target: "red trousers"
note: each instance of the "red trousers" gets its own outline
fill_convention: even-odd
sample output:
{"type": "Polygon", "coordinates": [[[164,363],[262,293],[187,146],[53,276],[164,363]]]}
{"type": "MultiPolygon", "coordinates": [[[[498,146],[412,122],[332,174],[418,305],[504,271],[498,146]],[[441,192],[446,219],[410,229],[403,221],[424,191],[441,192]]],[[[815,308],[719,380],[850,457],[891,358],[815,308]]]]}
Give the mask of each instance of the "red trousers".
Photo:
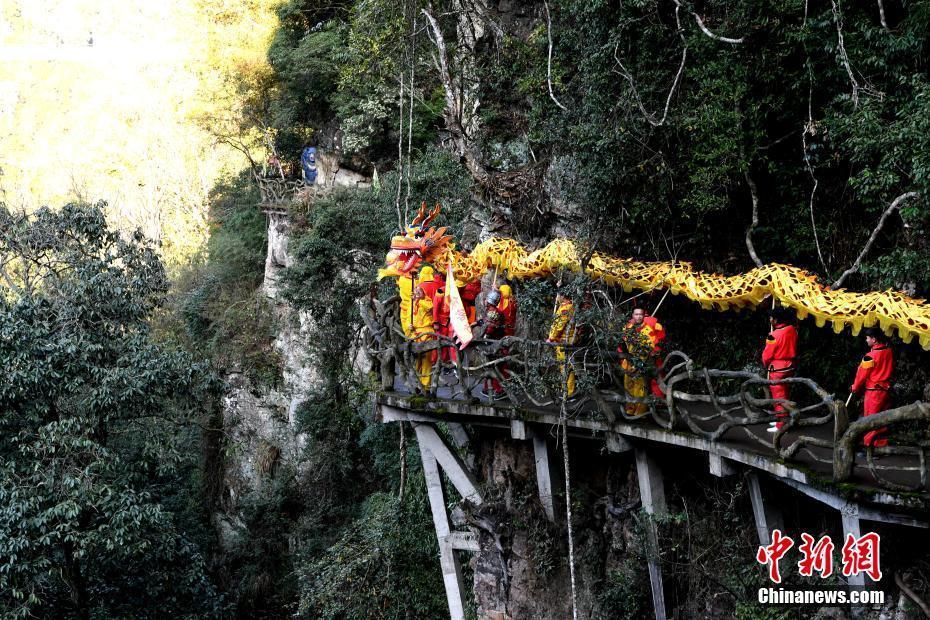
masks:
{"type": "MultiPolygon", "coordinates": [[[[790,400],[790,384],[784,383],[779,384],[773,384],[769,386],[772,399],[779,399],[790,400]]],[[[787,409],[780,403],[776,403],[774,407],[776,418],[778,418],[777,427],[780,429],[784,422],[789,416],[787,409]]],[[[787,372],[770,372],[768,376],[770,380],[775,381],[781,380],[793,376],[794,370],[787,372]]]]}
{"type": "MultiPolygon", "coordinates": [[[[433,362],[435,363],[438,358],[445,362],[457,362],[457,351],[454,345],[446,345],[441,347],[438,351],[433,351],[433,362]]],[[[441,325],[438,333],[451,339],[454,337],[454,330],[450,322],[445,325],[441,325]]]]}
{"type": "Polygon", "coordinates": [[[665,395],[660,388],[658,382],[657,378],[652,378],[650,381],[650,389],[653,395],[657,398],[664,399],[665,395]]]}
{"type": "MultiPolygon", "coordinates": [[[[890,393],[886,390],[882,390],[866,389],[864,396],[863,415],[866,417],[884,411],[889,407],[890,401],[890,393]]],[[[866,433],[863,437],[863,444],[867,446],[878,447],[882,447],[887,446],[887,440],[885,436],[887,429],[885,426],[880,428],[866,433]]]]}
{"type": "Polygon", "coordinates": [[[663,366],[664,362],[661,358],[657,358],[655,363],[656,367],[656,372],[658,376],[650,379],[649,386],[653,396],[660,399],[664,399],[665,395],[660,388],[658,381],[658,377],[662,377],[664,378],[663,366]]]}

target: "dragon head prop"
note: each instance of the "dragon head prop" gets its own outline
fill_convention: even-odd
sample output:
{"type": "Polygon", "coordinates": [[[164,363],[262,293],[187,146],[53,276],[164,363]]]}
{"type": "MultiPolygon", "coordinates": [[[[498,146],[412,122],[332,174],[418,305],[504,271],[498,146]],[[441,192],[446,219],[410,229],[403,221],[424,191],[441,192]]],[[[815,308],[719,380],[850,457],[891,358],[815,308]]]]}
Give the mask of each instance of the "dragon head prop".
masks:
{"type": "Polygon", "coordinates": [[[445,235],[446,227],[429,227],[442,209],[438,203],[430,212],[425,202],[423,202],[417,215],[402,233],[392,237],[390,250],[386,257],[385,268],[379,270],[378,278],[403,276],[414,272],[422,262],[436,263],[441,254],[450,247],[451,236],[445,235]]]}

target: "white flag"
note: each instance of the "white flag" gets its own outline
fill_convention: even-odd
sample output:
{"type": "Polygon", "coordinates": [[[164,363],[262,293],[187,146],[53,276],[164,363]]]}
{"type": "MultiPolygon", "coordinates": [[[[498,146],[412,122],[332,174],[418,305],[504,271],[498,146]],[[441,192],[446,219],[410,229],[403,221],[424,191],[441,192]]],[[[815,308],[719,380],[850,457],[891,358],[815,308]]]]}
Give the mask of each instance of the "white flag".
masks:
{"type": "Polygon", "coordinates": [[[446,283],[446,289],[449,301],[450,315],[450,321],[456,336],[460,343],[460,349],[464,349],[469,344],[473,338],[471,327],[465,309],[455,282],[451,263],[447,266],[446,283]]]}

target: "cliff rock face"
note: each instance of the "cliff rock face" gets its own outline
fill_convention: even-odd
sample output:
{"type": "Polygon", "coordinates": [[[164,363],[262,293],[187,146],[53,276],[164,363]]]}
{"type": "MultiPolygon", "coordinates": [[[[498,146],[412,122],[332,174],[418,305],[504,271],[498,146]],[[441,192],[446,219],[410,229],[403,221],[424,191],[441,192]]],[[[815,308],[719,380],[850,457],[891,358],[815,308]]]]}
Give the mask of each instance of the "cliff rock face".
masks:
{"type": "Polygon", "coordinates": [[[279,277],[281,270],[290,265],[288,246],[290,228],[287,216],[279,213],[269,213],[268,244],[264,279],[261,290],[273,308],[279,329],[273,345],[282,362],[281,380],[273,386],[257,384],[242,373],[232,372],[226,377],[231,388],[224,400],[224,424],[227,434],[227,454],[223,474],[224,494],[221,513],[214,515],[223,547],[228,549],[243,537],[245,526],[240,516],[240,501],[246,494],[260,491],[282,464],[300,471],[305,438],[297,429],[296,414],[300,405],[310,397],[319,386],[321,379],[318,372],[306,357],[304,343],[313,325],[309,314],[296,311],[280,298],[279,277]]]}
{"type": "MultiPolygon", "coordinates": [[[[480,551],[471,559],[478,618],[501,619],[535,618],[559,620],[571,617],[571,578],[565,551],[567,547],[564,484],[561,456],[551,441],[549,448],[556,507],[556,523],[546,520],[537,494],[534,452],[530,442],[489,437],[475,444],[478,450],[478,472],[486,485],[489,502],[476,514],[469,515],[466,521],[479,532],[480,551]]],[[[601,498],[592,502],[574,503],[573,525],[575,549],[575,574],[578,617],[590,618],[603,617],[605,612],[602,595],[605,576],[619,569],[634,538],[633,513],[616,506],[637,506],[639,498],[634,469],[631,462],[611,458],[596,458],[599,463],[594,477],[580,476],[571,492],[601,498]]]]}

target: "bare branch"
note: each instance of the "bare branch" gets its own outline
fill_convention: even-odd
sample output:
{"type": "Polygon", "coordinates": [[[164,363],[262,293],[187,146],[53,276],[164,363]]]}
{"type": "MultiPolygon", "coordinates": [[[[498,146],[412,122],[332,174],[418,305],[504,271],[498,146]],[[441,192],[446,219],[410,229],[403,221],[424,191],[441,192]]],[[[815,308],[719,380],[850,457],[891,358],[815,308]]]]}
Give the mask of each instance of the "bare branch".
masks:
{"type": "Polygon", "coordinates": [[[812,86],[810,84],[808,106],[809,116],[807,124],[803,127],[801,135],[802,139],[802,153],[805,164],[813,183],[813,187],[810,195],[809,204],[809,209],[813,235],[818,256],[825,274],[828,272],[822,253],[818,235],[814,211],[814,201],[817,190],[819,186],[819,181],[816,177],[808,152],[806,137],[809,134],[813,136],[816,132],[816,125],[812,117],[812,108],[811,104],[812,92],[812,86]]]}
{"type": "Polygon", "coordinates": [[[890,29],[887,23],[884,9],[883,0],[877,0],[878,7],[879,9],[880,21],[884,29],[888,32],[890,32],[890,29]]]}
{"type": "Polygon", "coordinates": [[[838,48],[840,53],[840,57],[848,75],[852,89],[852,99],[855,106],[858,106],[858,95],[860,86],[852,70],[845,47],[844,42],[842,26],[842,19],[837,2],[837,0],[831,0],[832,10],[836,27],[837,33],[838,48]]]}
{"type": "Polygon", "coordinates": [[[642,102],[642,100],[636,88],[633,77],[620,60],[618,54],[619,43],[615,48],[614,56],[620,70],[618,73],[627,80],[639,108],[644,117],[652,126],[657,127],[663,125],[666,120],[670,106],[671,100],[680,82],[686,64],[688,48],[683,47],[681,60],[678,71],[674,79],[666,100],[664,110],[661,118],[657,118],[646,110],[642,102]]]}
{"type": "Polygon", "coordinates": [[[568,113],[568,109],[563,104],[558,101],[553,92],[552,79],[552,57],[553,47],[551,19],[548,3],[547,0],[544,5],[547,21],[548,50],[547,71],[547,81],[550,98],[559,108],[568,113]]]}
{"type": "Polygon", "coordinates": [[[431,13],[426,9],[422,9],[422,13],[426,18],[432,30],[428,31],[431,40],[437,49],[437,54],[434,55],[434,61],[439,72],[441,81],[443,85],[446,102],[447,111],[453,117],[458,117],[459,113],[459,108],[456,96],[451,73],[448,64],[448,54],[444,37],[438,23],[431,13]]]}
{"type": "Polygon", "coordinates": [[[752,241],[752,234],[759,222],[759,202],[757,186],[752,178],[751,179],[747,163],[747,168],[744,172],[744,176],[750,190],[752,201],[752,218],[751,223],[746,232],[745,241],[750,256],[758,268],[764,266],[757,254],[752,241]]]}
{"type": "Polygon", "coordinates": [[[410,170],[412,170],[412,134],[414,99],[414,83],[416,59],[416,47],[417,15],[414,13],[412,26],[410,48],[410,80],[409,84],[410,98],[408,109],[408,137],[407,154],[408,160],[407,165],[408,171],[406,187],[406,192],[404,212],[404,221],[407,221],[411,191],[410,174],[410,170]]]}
{"type": "Polygon", "coordinates": [[[405,75],[403,69],[399,74],[399,120],[398,143],[398,179],[395,200],[395,205],[398,222],[398,230],[403,230],[406,218],[402,217],[400,205],[401,190],[403,185],[404,174],[405,176],[403,149],[404,127],[404,104],[405,100],[404,85],[404,79],[405,75]]]}
{"type": "MultiPolygon", "coordinates": [[[[905,582],[900,572],[896,571],[894,575],[895,582],[899,589],[918,606],[926,617],[930,618],[930,606],[913,591],[905,582]]],[[[878,1],[881,7],[881,0],[878,1]]]]}
{"type": "Polygon", "coordinates": [[[701,18],[697,13],[692,12],[696,22],[704,34],[713,39],[718,41],[730,44],[740,44],[744,41],[744,37],[736,38],[731,38],[717,35],[708,29],[701,18]]]}
{"type": "MultiPolygon", "coordinates": [[[[743,37],[737,38],[732,38],[718,35],[711,31],[705,24],[700,16],[692,10],[686,9],[694,18],[698,26],[703,33],[710,38],[718,41],[730,44],[739,44],[743,43],[744,39],[743,37]]],[[[674,0],[677,8],[676,11],[684,7],[679,0],[674,0]]]]}
{"type": "Polygon", "coordinates": [[[899,209],[902,202],[908,199],[920,197],[917,191],[912,191],[903,194],[894,199],[882,214],[877,225],[873,231],[859,255],[856,259],[852,266],[842,273],[840,277],[833,283],[832,288],[840,288],[848,276],[857,272],[864,258],[877,238],[887,219],[891,214],[899,209]]]}
{"type": "Polygon", "coordinates": [[[456,81],[450,69],[448,51],[444,36],[440,27],[432,12],[432,8],[427,8],[420,11],[426,18],[430,27],[427,32],[436,49],[433,59],[444,91],[446,104],[444,112],[446,126],[449,131],[456,153],[463,158],[465,164],[474,179],[484,186],[488,183],[489,175],[488,171],[479,161],[469,143],[463,123],[463,100],[459,94],[462,90],[461,80],[456,81]]]}

